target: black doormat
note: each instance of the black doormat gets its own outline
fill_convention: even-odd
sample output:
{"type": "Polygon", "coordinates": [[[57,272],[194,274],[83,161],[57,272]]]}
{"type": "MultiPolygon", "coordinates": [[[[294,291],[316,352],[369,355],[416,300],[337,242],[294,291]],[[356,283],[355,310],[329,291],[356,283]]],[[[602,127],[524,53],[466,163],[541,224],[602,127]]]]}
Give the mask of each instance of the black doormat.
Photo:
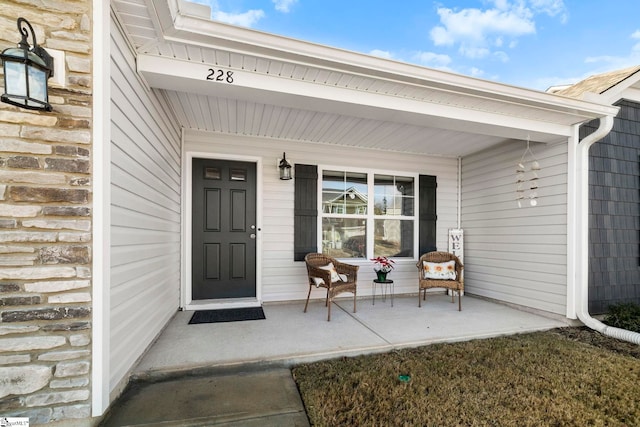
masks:
{"type": "Polygon", "coordinates": [[[246,308],[237,308],[213,310],[201,310],[195,312],[189,322],[189,324],[215,323],[224,322],[229,322],[266,319],[262,307],[250,307],[246,308]]]}

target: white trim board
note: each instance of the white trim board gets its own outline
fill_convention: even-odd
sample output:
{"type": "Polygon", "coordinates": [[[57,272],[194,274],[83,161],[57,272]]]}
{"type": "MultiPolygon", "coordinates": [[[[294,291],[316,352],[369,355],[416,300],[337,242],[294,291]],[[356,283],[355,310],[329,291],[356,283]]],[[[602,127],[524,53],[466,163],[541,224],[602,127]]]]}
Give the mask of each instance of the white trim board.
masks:
{"type": "Polygon", "coordinates": [[[109,3],[98,0],[93,0],[93,79],[96,83],[93,87],[93,131],[92,135],[93,167],[92,174],[93,188],[92,223],[93,221],[92,248],[92,371],[91,375],[92,417],[101,416],[110,404],[109,380],[110,376],[109,360],[110,344],[110,234],[111,222],[110,213],[111,159],[110,128],[111,124],[110,107],[111,98],[110,55],[110,33],[111,17],[109,3]]]}

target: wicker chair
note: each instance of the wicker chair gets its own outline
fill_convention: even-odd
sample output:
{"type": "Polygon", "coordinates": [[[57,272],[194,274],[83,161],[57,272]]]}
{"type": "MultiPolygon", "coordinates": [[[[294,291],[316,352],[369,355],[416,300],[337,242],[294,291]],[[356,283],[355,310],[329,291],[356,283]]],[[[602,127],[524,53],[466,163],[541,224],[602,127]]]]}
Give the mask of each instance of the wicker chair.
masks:
{"type": "Polygon", "coordinates": [[[356,313],[356,301],[357,273],[359,266],[350,265],[336,260],[336,259],[320,253],[310,253],[304,256],[308,274],[309,290],[304,310],[306,314],[312,287],[323,287],[327,289],[327,294],[325,303],[328,308],[328,315],[327,320],[330,321],[331,315],[331,304],[334,297],[339,294],[346,292],[351,292],[354,296],[354,307],[353,312],[356,313]],[[331,271],[319,268],[329,265],[327,264],[332,263],[338,274],[346,275],[348,281],[331,281],[331,271]],[[316,279],[322,279],[321,281],[316,279]]]}
{"type": "MultiPolygon", "coordinates": [[[[416,265],[419,273],[419,291],[418,293],[419,307],[421,307],[421,291],[423,294],[422,299],[426,300],[426,291],[430,288],[446,288],[458,292],[458,301],[459,311],[461,311],[461,295],[464,288],[462,277],[463,266],[458,257],[451,253],[445,252],[433,251],[422,255],[416,265]],[[440,263],[445,262],[455,260],[455,280],[445,279],[438,279],[424,278],[423,265],[423,261],[435,263],[440,263]]],[[[452,292],[452,303],[454,296],[452,292]]]]}

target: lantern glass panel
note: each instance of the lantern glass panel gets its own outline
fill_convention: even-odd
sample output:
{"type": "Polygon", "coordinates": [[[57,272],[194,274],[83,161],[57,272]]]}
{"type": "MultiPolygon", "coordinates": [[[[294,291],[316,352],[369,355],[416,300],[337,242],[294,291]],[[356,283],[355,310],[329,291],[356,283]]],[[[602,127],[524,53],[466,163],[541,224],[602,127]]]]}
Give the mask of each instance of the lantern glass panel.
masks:
{"type": "Polygon", "coordinates": [[[288,167],[284,167],[280,169],[280,179],[284,180],[288,180],[292,178],[291,172],[291,168],[290,166],[288,167]]]}
{"type": "Polygon", "coordinates": [[[5,60],[5,73],[6,93],[10,96],[17,96],[26,97],[27,93],[25,74],[25,66],[23,63],[8,61],[5,60]]]}
{"type": "Polygon", "coordinates": [[[29,82],[29,96],[34,99],[43,103],[47,102],[47,93],[46,89],[47,77],[45,71],[33,66],[28,66],[29,82]]]}

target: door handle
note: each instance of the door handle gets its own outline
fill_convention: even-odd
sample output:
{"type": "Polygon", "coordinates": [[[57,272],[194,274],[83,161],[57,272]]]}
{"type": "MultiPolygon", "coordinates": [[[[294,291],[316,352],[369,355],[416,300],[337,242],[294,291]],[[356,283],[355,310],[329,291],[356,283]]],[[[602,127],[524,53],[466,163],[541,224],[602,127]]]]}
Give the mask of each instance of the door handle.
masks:
{"type": "Polygon", "coordinates": [[[251,239],[256,239],[256,235],[255,233],[251,233],[250,236],[251,239]]]}

